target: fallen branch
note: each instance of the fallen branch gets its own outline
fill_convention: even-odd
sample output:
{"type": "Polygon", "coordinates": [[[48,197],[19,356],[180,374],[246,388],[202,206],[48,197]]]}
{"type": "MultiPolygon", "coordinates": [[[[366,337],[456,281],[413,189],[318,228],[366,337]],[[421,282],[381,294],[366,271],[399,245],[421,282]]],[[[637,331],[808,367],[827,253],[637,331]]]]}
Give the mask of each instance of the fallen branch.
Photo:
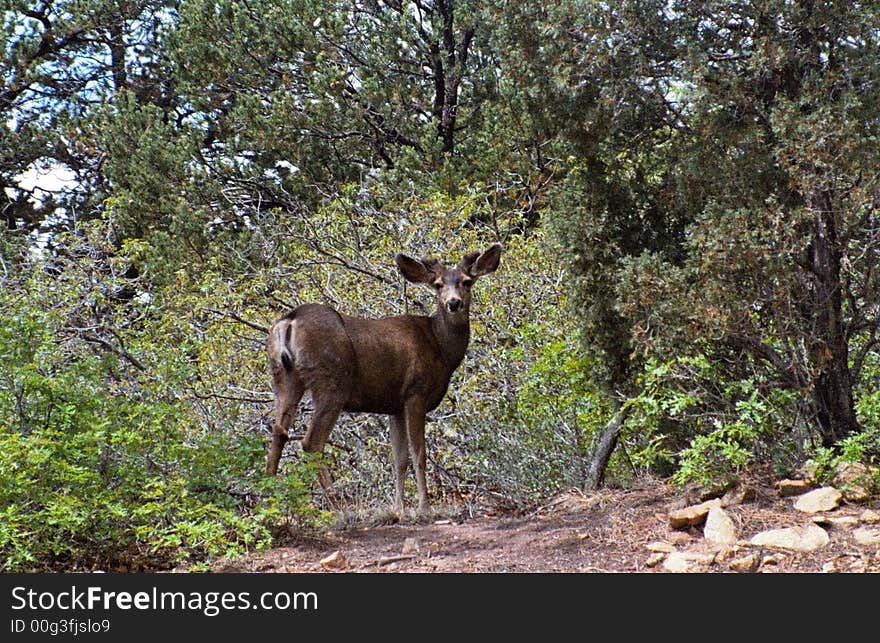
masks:
{"type": "Polygon", "coordinates": [[[399,555],[384,557],[378,560],[375,564],[378,566],[382,566],[396,562],[413,559],[417,557],[416,555],[412,554],[401,554],[399,555]]]}

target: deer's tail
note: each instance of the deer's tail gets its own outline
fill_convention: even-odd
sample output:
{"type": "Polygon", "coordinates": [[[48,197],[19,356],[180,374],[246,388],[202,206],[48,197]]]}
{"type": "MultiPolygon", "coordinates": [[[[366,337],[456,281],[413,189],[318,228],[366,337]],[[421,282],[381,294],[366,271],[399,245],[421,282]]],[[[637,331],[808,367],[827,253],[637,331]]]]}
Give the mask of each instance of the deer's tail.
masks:
{"type": "Polygon", "coordinates": [[[270,330],[268,345],[268,350],[270,362],[273,369],[278,369],[282,368],[288,372],[292,371],[294,364],[294,354],[292,348],[292,344],[294,336],[294,328],[292,319],[285,317],[277,322],[270,330]]]}

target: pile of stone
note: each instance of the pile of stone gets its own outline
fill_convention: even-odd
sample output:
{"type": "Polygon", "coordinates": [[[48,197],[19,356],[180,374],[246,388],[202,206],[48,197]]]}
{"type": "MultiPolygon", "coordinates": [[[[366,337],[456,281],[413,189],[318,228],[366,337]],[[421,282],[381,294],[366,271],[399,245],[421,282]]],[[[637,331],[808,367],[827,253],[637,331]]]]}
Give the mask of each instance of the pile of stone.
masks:
{"type": "MultiPolygon", "coordinates": [[[[741,534],[726,508],[747,503],[755,497],[753,490],[741,485],[729,490],[722,496],[670,511],[668,515],[668,525],[673,531],[668,539],[648,544],[647,568],[662,565],[662,569],[672,572],[694,572],[719,571],[712,566],[735,572],[771,571],[785,552],[817,552],[829,544],[832,537],[845,539],[866,556],[880,560],[880,511],[858,506],[868,504],[876,495],[877,470],[858,464],[846,464],[838,468],[831,485],[816,487],[809,475],[797,480],[781,480],[775,484],[779,496],[792,498],[794,508],[805,516],[802,523],[764,530],[746,537],[741,534]],[[701,527],[701,537],[692,536],[701,527]]],[[[821,571],[838,571],[834,559],[823,562],[821,571]]]]}

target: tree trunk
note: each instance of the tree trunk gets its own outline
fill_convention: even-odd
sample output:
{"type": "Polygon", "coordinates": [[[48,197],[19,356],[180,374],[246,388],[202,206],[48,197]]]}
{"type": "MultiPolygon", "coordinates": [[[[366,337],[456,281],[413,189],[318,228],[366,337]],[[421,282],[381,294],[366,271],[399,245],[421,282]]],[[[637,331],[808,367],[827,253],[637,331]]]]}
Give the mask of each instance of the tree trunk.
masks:
{"type": "Polygon", "coordinates": [[[441,141],[441,152],[448,154],[454,153],[459,91],[474,33],[474,27],[469,25],[462,29],[460,40],[456,43],[454,15],[454,0],[439,0],[436,5],[442,19],[442,25],[439,42],[433,43],[430,49],[430,64],[432,71],[435,90],[433,108],[434,116],[437,121],[438,135],[441,141]]]}
{"type": "Polygon", "coordinates": [[[125,18],[121,13],[111,17],[108,29],[108,42],[111,55],[110,63],[115,92],[119,93],[128,86],[125,56],[126,55],[125,32],[125,18]]]}
{"type": "Polygon", "coordinates": [[[594,491],[602,486],[608,463],[618,441],[619,431],[630,412],[628,406],[622,405],[617,411],[603,430],[600,436],[588,467],[584,487],[584,491],[594,491]]]}
{"type": "Polygon", "coordinates": [[[809,256],[812,273],[810,299],[815,327],[811,351],[812,366],[816,375],[813,381],[813,401],[823,445],[828,447],[859,430],[855,412],[852,377],[849,367],[848,345],[843,317],[841,270],[842,253],[837,231],[837,223],[831,197],[826,191],[817,191],[810,199],[814,219],[814,236],[809,256]]]}

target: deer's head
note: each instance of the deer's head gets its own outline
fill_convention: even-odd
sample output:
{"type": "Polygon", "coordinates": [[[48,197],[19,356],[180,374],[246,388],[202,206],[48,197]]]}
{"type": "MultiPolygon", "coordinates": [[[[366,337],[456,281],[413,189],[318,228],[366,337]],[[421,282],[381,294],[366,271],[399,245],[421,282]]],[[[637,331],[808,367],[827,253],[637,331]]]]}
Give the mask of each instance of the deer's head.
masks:
{"type": "Polygon", "coordinates": [[[403,276],[411,283],[426,284],[434,288],[438,298],[438,307],[442,314],[456,317],[468,315],[471,298],[471,287],[478,278],[494,272],[498,268],[502,246],[497,243],[481,253],[477,252],[465,255],[456,267],[445,268],[438,260],[433,258],[417,260],[402,254],[396,255],[395,260],[403,276]]]}

